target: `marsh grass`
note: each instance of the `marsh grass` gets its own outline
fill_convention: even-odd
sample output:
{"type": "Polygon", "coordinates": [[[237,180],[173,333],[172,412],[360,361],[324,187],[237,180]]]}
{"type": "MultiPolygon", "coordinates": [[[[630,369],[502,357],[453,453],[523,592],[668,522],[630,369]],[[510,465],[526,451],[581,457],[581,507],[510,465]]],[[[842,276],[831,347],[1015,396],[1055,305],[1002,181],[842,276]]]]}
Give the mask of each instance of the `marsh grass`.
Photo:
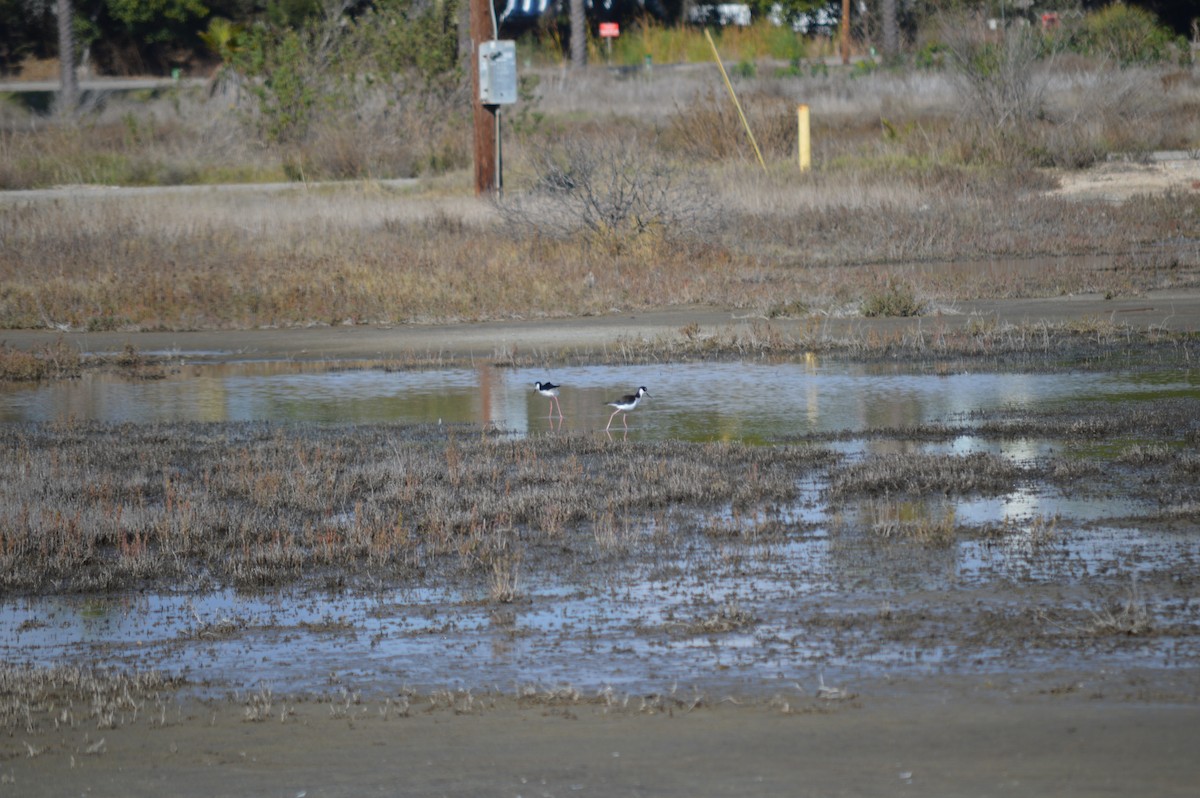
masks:
{"type": "MultiPolygon", "coordinates": [[[[1200,196],[1139,197],[1114,207],[1045,196],[1055,179],[1032,167],[1046,163],[1079,165],[1116,149],[1136,155],[1158,148],[1190,148],[1200,87],[1194,79],[1166,83],[1151,69],[1109,70],[1083,62],[1046,76],[1042,118],[1021,160],[1000,159],[962,131],[959,90],[945,72],[879,70],[858,77],[846,72],[739,79],[739,94],[769,163],[765,175],[753,159],[735,112],[711,64],[687,65],[638,74],[533,70],[537,88],[508,122],[506,195],[547,223],[513,228],[487,203],[472,200],[458,137],[444,135],[447,120],[417,121],[371,105],[358,117],[323,121],[303,143],[260,148],[247,138],[228,86],[209,97],[177,91],[145,102],[113,100],[78,128],[43,120],[9,120],[0,131],[0,186],[27,187],[80,183],[133,185],[340,176],[366,179],[356,187],[251,195],[243,192],[104,198],[102,194],[0,206],[0,328],[179,329],[439,321],[592,314],[673,304],[715,304],[767,314],[779,309],[817,314],[872,308],[883,287],[904,285],[925,309],[967,298],[1053,296],[1092,290],[1113,296],[1198,284],[1196,251],[1177,231],[1193,227],[1200,196]],[[682,208],[681,200],[704,198],[703,216],[655,212],[647,234],[573,233],[547,215],[568,208],[538,191],[546,153],[568,145],[576,152],[613,153],[614,142],[625,142],[623,174],[638,175],[661,211],[682,208]],[[794,167],[796,103],[812,106],[815,170],[801,176],[794,167]],[[419,173],[427,177],[422,190],[395,194],[370,180],[419,173]],[[1058,258],[1056,265],[1019,271],[988,266],[995,258],[1058,258]],[[1120,269],[1090,267],[1071,259],[1096,253],[1124,259],[1120,269]]],[[[764,33],[754,30],[727,34],[750,42],[764,33]]]]}
{"type": "Polygon", "coordinates": [[[512,603],[520,596],[520,573],[521,559],[519,554],[511,554],[506,557],[492,557],[488,587],[488,594],[490,601],[498,603],[512,603]]]}
{"type": "MultiPolygon", "coordinates": [[[[137,425],[62,422],[0,428],[0,560],[3,592],[92,591],[172,584],[200,588],[224,585],[253,589],[298,582],[321,585],[390,584],[429,574],[462,575],[490,602],[511,602],[520,596],[523,573],[536,572],[545,557],[572,550],[595,560],[641,553],[644,545],[672,545],[682,537],[697,537],[736,560],[745,546],[770,545],[799,529],[768,511],[795,500],[799,480],[814,477],[827,484],[826,499],[838,515],[855,502],[868,501],[860,525],[880,541],[908,541],[928,546],[949,546],[960,533],[952,510],[938,511],[938,497],[1009,494],[1028,478],[1069,486],[1106,471],[1104,453],[1063,475],[1055,459],[1026,469],[996,455],[880,454],[849,462],[812,443],[755,448],[738,444],[658,443],[632,446],[575,436],[517,440],[459,427],[331,426],[172,423],[137,425]]],[[[1194,504],[1198,461],[1190,452],[1147,442],[1116,456],[1169,509],[1194,504]]],[[[1111,421],[1097,435],[1194,436],[1194,415],[1185,401],[1111,413],[1111,421]]],[[[971,424],[969,434],[1000,439],[1030,436],[1079,439],[1078,419],[1066,416],[1007,423],[1002,419],[971,424]]],[[[1035,519],[1026,530],[1005,525],[999,536],[1019,535],[1038,547],[1057,539],[1057,520],[1035,519]]],[[[965,427],[885,432],[914,439],[954,439],[965,427]]],[[[222,637],[237,628],[197,621],[199,637],[222,637]]],[[[1113,475],[1114,487],[1129,481],[1124,470],[1113,475]]]]}
{"type": "Polygon", "coordinates": [[[832,469],[829,492],[836,500],[851,496],[877,496],[981,493],[987,496],[1011,492],[1022,473],[1021,468],[1005,457],[984,453],[952,455],[914,453],[872,455],[859,461],[844,463],[832,469]]]}
{"type": "Polygon", "coordinates": [[[917,298],[912,288],[901,282],[890,280],[877,292],[868,294],[862,301],[861,312],[864,317],[900,317],[921,316],[925,311],[925,304],[917,298]]]}
{"type": "Polygon", "coordinates": [[[830,453],[809,447],[752,448],[740,445],[657,444],[633,449],[581,436],[522,441],[443,428],[353,427],[279,427],[263,424],[74,425],[70,423],[0,431],[7,456],[0,466],[0,556],[4,590],[93,591],[152,584],[232,585],[248,590],[304,580],[341,584],[404,580],[430,569],[465,574],[494,602],[515,600],[524,563],[543,546],[592,548],[589,524],[608,515],[614,528],[637,527],[633,521],[669,506],[708,506],[731,501],[782,501],[794,496],[796,477],[829,461],[830,453]],[[749,487],[733,477],[753,467],[760,475],[749,487]]]}
{"type": "Polygon", "coordinates": [[[254,145],[244,134],[237,110],[224,96],[208,96],[201,88],[165,92],[157,97],[105,98],[96,110],[74,125],[35,116],[0,119],[0,190],[8,190],[79,184],[140,186],[275,181],[285,179],[281,156],[254,145]]]}
{"type": "MultiPolygon", "coordinates": [[[[154,671],[113,671],[97,668],[70,666],[42,668],[5,663],[0,668],[0,727],[10,735],[81,729],[113,728],[135,721],[140,715],[163,727],[167,721],[166,708],[171,701],[170,692],[183,681],[154,671]]],[[[30,747],[29,757],[42,752],[30,747]]],[[[98,747],[89,754],[102,750],[98,747]]]]}
{"type": "Polygon", "coordinates": [[[905,542],[935,548],[943,548],[953,545],[957,540],[956,514],[952,505],[938,509],[925,502],[894,502],[886,501],[868,502],[866,506],[866,523],[873,537],[883,542],[894,543],[905,542]]]}
{"type": "Polygon", "coordinates": [[[60,338],[51,344],[28,351],[13,348],[0,341],[0,381],[19,382],[67,378],[76,376],[81,372],[82,360],[77,350],[60,338]]]}

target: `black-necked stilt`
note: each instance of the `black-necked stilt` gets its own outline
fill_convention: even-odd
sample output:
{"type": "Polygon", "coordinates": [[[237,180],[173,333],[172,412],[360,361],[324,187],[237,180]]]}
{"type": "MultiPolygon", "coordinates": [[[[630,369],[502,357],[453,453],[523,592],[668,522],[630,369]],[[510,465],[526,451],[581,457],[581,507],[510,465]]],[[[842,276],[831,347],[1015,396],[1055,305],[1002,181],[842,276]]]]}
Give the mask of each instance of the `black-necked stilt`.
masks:
{"type": "MultiPolygon", "coordinates": [[[[606,432],[610,428],[613,418],[619,413],[627,413],[635,408],[640,400],[644,396],[649,396],[647,389],[643,386],[638,388],[634,394],[624,396],[619,399],[608,402],[605,404],[615,408],[606,425],[606,432]]],[[[622,415],[623,422],[626,429],[628,428],[626,416],[622,415]]]]}
{"type": "Polygon", "coordinates": [[[551,411],[549,417],[553,417],[554,408],[557,407],[560,420],[563,416],[561,406],[558,401],[559,389],[561,386],[548,382],[544,383],[539,381],[534,383],[535,391],[551,400],[551,411]]]}

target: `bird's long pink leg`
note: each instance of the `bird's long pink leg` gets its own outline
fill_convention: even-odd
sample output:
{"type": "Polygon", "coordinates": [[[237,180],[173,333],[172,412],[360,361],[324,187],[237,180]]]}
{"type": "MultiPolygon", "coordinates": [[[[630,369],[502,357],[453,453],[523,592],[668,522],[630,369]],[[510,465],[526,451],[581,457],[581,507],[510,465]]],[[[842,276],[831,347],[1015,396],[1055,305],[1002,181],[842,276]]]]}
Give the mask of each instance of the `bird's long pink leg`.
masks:
{"type": "Polygon", "coordinates": [[[610,417],[606,426],[606,431],[608,431],[611,426],[611,422],[616,415],[620,412],[619,407],[616,411],[615,409],[613,413],[610,417]]]}
{"type": "Polygon", "coordinates": [[[622,419],[623,417],[623,423],[626,430],[628,429],[627,420],[628,416],[627,414],[623,414],[622,419]]]}

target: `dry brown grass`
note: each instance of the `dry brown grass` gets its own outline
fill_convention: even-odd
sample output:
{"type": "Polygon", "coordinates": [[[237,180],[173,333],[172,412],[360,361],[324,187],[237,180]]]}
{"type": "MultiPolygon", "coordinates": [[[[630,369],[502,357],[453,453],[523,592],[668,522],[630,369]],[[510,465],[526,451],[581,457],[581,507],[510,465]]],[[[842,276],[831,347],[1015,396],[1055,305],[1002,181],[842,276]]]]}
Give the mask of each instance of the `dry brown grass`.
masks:
{"type": "Polygon", "coordinates": [[[8,454],[0,465],[0,591],[95,591],[140,584],[216,583],[256,588],[306,579],[336,583],[402,580],[445,567],[477,580],[483,594],[503,603],[518,596],[526,550],[590,547],[593,527],[639,528],[646,516],[667,506],[712,507],[735,500],[750,505],[793,498],[799,476],[830,461],[830,452],[805,446],[754,448],[744,445],[664,443],[633,448],[581,436],[515,441],[475,430],[432,427],[279,427],[263,424],[64,425],[0,428],[0,445],[8,454]],[[750,484],[738,477],[750,470],[758,476],[750,484]]]}
{"type": "MultiPolygon", "coordinates": [[[[1200,196],[1140,197],[1118,206],[1043,196],[1055,179],[1024,164],[1006,166],[979,156],[960,131],[954,86],[943,73],[884,72],[738,80],[738,89],[770,166],[759,170],[713,67],[695,64],[626,78],[598,69],[580,75],[538,70],[537,97],[506,116],[506,193],[517,200],[544,175],[544,153],[562,143],[606,153],[622,142],[636,175],[676,181],[669,195],[704,197],[704,223],[657,222],[614,237],[578,234],[548,222],[508,229],[489,205],[470,198],[465,171],[402,194],[369,182],[339,189],[54,199],[0,204],[0,328],[175,329],[457,320],[590,314],[671,304],[712,304],[762,313],[857,314],[865,301],[901,284],[911,293],[910,312],[971,298],[1049,296],[1090,290],[1115,296],[1197,283],[1197,252],[1179,232],[1192,228],[1200,196]],[[800,176],[794,166],[795,104],[801,100],[813,107],[815,171],[800,176]],[[994,259],[1053,257],[1027,269],[995,265],[994,259]],[[1091,264],[1077,255],[1105,255],[1091,264]]],[[[0,136],[7,185],[83,182],[165,183],[280,175],[286,166],[299,176],[410,174],[405,158],[454,160],[454,154],[383,153],[408,122],[380,137],[350,125],[320,124],[314,138],[288,151],[260,151],[249,145],[219,92],[211,101],[181,94],[153,104],[115,103],[81,129],[10,123],[0,136]]],[[[1189,82],[1154,90],[1156,73],[1079,68],[1049,80],[1044,148],[1126,149],[1180,145],[1200,98],[1189,82]],[[1115,128],[1126,132],[1120,143],[1106,139],[1115,128]],[[1125,101],[1094,102],[1115,93],[1125,101]]]]}
{"type": "Polygon", "coordinates": [[[372,186],[278,194],[170,195],[123,198],[84,197],[4,206],[0,211],[0,328],[179,329],[461,320],[578,315],[675,304],[706,304],[747,309],[770,315],[785,307],[840,314],[899,283],[930,308],[965,298],[1046,296],[1091,290],[1116,295],[1196,284],[1195,252],[1166,245],[1199,209],[1200,197],[1142,198],[1106,209],[1041,196],[1021,183],[990,176],[973,183],[966,175],[909,173],[871,181],[851,174],[843,185],[833,173],[801,179],[726,168],[713,181],[714,224],[685,234],[656,228],[614,244],[585,235],[524,234],[516,238],[500,226],[487,203],[426,193],[418,196],[372,186]],[[1097,253],[1125,254],[1119,265],[1065,256],[1097,253]],[[1035,254],[1055,257],[1023,269],[1011,259],[1035,254]]]}

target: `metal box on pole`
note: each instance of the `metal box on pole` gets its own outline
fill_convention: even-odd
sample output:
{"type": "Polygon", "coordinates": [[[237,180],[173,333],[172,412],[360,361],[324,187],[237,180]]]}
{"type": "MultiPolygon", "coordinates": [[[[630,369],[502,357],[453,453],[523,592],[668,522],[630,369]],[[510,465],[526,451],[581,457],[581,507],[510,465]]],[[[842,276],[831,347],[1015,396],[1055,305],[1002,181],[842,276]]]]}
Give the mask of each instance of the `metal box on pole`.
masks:
{"type": "Polygon", "coordinates": [[[479,82],[480,102],[485,105],[501,105],[517,103],[517,91],[516,49],[514,40],[492,40],[479,43],[479,82]]]}

